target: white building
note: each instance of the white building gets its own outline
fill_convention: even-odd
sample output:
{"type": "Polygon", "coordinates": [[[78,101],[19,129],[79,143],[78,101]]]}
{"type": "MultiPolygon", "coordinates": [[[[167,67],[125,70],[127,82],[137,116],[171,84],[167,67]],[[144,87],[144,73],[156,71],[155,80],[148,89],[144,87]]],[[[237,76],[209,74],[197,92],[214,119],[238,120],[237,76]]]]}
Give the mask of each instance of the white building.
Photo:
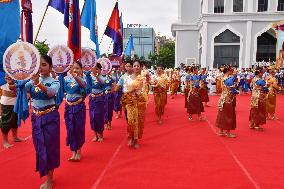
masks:
{"type": "Polygon", "coordinates": [[[210,68],[219,66],[223,64],[231,64],[236,65],[242,68],[250,67],[254,61],[262,61],[275,60],[276,56],[276,33],[272,26],[275,23],[284,19],[284,0],[179,0],[178,21],[172,25],[172,32],[176,39],[176,67],[182,63],[186,64],[195,62],[203,67],[208,67],[210,68]]]}

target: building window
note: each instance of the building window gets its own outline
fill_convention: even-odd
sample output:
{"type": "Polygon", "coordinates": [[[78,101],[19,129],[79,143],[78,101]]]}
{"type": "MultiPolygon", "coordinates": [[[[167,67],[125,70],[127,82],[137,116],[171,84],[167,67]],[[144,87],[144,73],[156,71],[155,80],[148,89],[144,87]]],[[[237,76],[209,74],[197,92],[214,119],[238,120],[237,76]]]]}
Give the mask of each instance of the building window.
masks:
{"type": "Polygon", "coordinates": [[[258,12],[264,12],[268,10],[268,0],[258,0],[258,12]]]}
{"type": "Polygon", "coordinates": [[[216,37],[215,36],[214,43],[214,68],[218,68],[223,65],[231,65],[239,67],[240,47],[240,37],[235,34],[228,29],[222,33],[216,37]]]}
{"type": "Polygon", "coordinates": [[[233,3],[233,12],[243,12],[243,0],[234,0],[233,3]]]}
{"type": "Polygon", "coordinates": [[[277,11],[284,11],[284,0],[278,0],[278,4],[277,11]]]}
{"type": "Polygon", "coordinates": [[[214,13],[224,13],[224,0],[214,0],[214,13]]]}

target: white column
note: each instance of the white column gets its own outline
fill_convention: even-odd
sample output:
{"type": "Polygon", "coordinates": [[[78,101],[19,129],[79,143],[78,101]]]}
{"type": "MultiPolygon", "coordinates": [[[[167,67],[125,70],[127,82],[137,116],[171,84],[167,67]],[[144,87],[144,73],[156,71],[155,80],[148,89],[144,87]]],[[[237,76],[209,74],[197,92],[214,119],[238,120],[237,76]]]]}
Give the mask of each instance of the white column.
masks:
{"type": "Polygon", "coordinates": [[[203,0],[203,13],[208,13],[209,11],[209,7],[208,0],[203,0]]]}
{"type": "Polygon", "coordinates": [[[252,0],[246,0],[248,4],[248,12],[254,12],[253,7],[253,5],[254,1],[252,0]]]}
{"type": "Polygon", "coordinates": [[[207,48],[208,44],[207,46],[208,38],[207,40],[208,36],[208,30],[207,32],[208,23],[206,22],[203,23],[202,36],[202,48],[201,63],[201,67],[207,68],[205,67],[209,66],[207,64],[207,48]]]}
{"type": "Polygon", "coordinates": [[[177,66],[178,64],[178,33],[180,32],[176,31],[176,34],[175,39],[176,37],[175,46],[175,67],[179,67],[177,66]]]}
{"type": "Polygon", "coordinates": [[[250,61],[252,61],[251,56],[252,40],[252,21],[248,21],[247,24],[246,37],[245,46],[244,50],[245,48],[245,61],[242,66],[241,64],[240,66],[242,68],[247,68],[251,67],[252,62],[250,61]]]}
{"type": "Polygon", "coordinates": [[[182,0],[178,0],[178,21],[181,22],[182,20],[182,15],[181,17],[182,13],[182,0]]]}

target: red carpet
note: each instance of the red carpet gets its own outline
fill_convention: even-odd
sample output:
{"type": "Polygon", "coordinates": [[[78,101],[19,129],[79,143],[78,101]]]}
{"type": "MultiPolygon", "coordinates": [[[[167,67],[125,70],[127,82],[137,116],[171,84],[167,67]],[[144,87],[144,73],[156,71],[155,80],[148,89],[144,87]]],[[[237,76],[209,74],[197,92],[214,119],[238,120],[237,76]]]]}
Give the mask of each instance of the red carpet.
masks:
{"type": "MultiPolygon", "coordinates": [[[[205,114],[208,120],[204,122],[189,122],[184,107],[184,96],[179,96],[174,99],[169,98],[163,125],[156,125],[153,100],[150,98],[147,114],[144,137],[139,150],[132,150],[127,147],[126,134],[126,125],[123,119],[113,121],[113,131],[106,131],[104,143],[95,143],[91,142],[93,135],[88,124],[86,134],[86,143],[83,149],[83,157],[80,163],[71,163],[67,161],[70,154],[69,148],[65,146],[65,137],[66,133],[63,118],[61,116],[61,167],[55,171],[55,189],[74,188],[99,188],[106,189],[145,188],[158,189],[206,188],[231,189],[238,188],[242,189],[259,188],[284,188],[284,119],[282,115],[284,104],[284,96],[278,96],[278,121],[269,121],[265,128],[265,132],[255,132],[248,129],[249,102],[250,96],[239,96],[237,100],[237,129],[235,133],[239,136],[235,139],[220,138],[216,136],[214,127],[218,97],[211,97],[210,107],[205,109],[205,114]]],[[[38,188],[43,181],[35,171],[35,159],[31,137],[25,143],[15,143],[13,148],[6,150],[0,148],[0,188],[6,189],[29,189],[38,188]]],[[[30,120],[20,128],[20,136],[27,137],[31,134],[30,120]]]]}

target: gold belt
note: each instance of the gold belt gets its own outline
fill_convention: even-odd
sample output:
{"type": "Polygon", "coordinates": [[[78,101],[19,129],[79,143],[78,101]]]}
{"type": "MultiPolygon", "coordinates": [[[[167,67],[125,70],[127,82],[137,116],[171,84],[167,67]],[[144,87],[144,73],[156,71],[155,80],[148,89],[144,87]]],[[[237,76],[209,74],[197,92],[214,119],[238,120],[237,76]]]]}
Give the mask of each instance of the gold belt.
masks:
{"type": "Polygon", "coordinates": [[[94,98],[98,97],[103,96],[103,93],[99,93],[101,94],[91,94],[91,97],[94,98]]]}
{"type": "Polygon", "coordinates": [[[70,102],[66,101],[66,103],[70,106],[74,106],[80,104],[83,100],[81,97],[80,99],[74,102],[70,102]]]}
{"type": "Polygon", "coordinates": [[[54,106],[50,108],[42,111],[37,110],[33,110],[33,112],[36,116],[40,116],[45,115],[54,111],[55,110],[55,106],[54,106]]]}

